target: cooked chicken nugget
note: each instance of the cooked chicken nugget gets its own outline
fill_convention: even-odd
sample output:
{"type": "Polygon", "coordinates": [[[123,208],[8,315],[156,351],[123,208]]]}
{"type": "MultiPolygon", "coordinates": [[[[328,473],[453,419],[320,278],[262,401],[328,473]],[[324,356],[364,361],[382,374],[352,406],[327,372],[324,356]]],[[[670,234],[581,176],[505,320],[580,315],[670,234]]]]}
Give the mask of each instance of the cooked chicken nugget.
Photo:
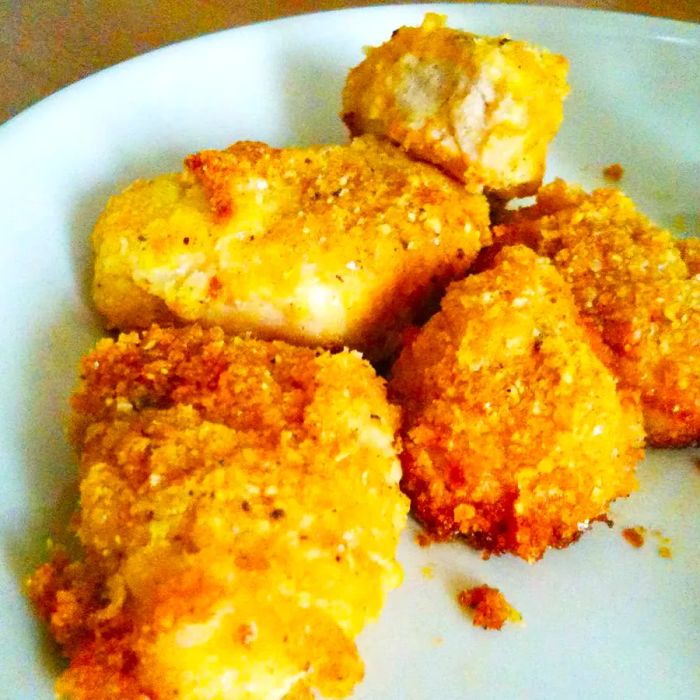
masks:
{"type": "Polygon", "coordinates": [[[506,37],[484,37],[445,27],[445,17],[429,13],[420,27],[401,27],[382,46],[367,49],[367,58],[349,73],[343,94],[343,119],[353,135],[369,133],[387,137],[415,156],[439,166],[466,184],[470,191],[486,191],[505,199],[535,193],[544,173],[547,147],[559,128],[563,117],[563,101],[569,89],[566,80],[568,64],[565,58],[521,41],[515,41],[506,37]]]}
{"type": "Polygon", "coordinates": [[[589,346],[587,329],[580,325],[570,290],[550,262],[522,246],[504,249],[496,258],[493,268],[450,285],[440,310],[402,351],[392,371],[389,394],[403,406],[403,490],[411,499],[415,515],[437,538],[461,534],[490,553],[511,552],[531,562],[540,558],[548,547],[563,547],[577,538],[591,520],[604,516],[611,501],[635,489],[634,465],[642,456],[643,433],[636,396],[617,391],[615,379],[589,346]]]}
{"type": "Polygon", "coordinates": [[[220,329],[156,328],[103,341],[82,362],[81,384],[73,399],[76,441],[82,453],[79,534],[85,557],[72,562],[60,551],[30,579],[29,592],[71,661],[57,688],[72,700],[260,699],[312,697],[312,690],[333,697],[346,696],[364,672],[353,640],[367,622],[377,617],[386,593],[400,583],[402,573],[394,557],[398,538],[407,518],[408,502],[399,490],[400,467],[393,444],[398,412],[386,400],[384,383],[356,352],[334,354],[275,342],[226,337],[220,329]]]}
{"type": "Polygon", "coordinates": [[[347,146],[277,149],[259,143],[241,142],[223,151],[207,151],[188,157],[184,172],[138,182],[111,200],[92,233],[95,252],[94,299],[110,326],[122,329],[141,328],[154,321],[197,321],[233,332],[252,331],[259,337],[284,339],[295,343],[360,349],[375,360],[387,356],[397,345],[400,332],[447,282],[464,274],[481,246],[489,241],[488,206],[482,196],[467,196],[454,181],[425,164],[417,163],[392,146],[367,136],[347,146]]]}
{"type": "Polygon", "coordinates": [[[670,233],[656,226],[636,210],[632,201],[616,189],[600,189],[588,194],[578,187],[559,180],[539,190],[536,205],[515,211],[493,232],[500,243],[522,242],[550,257],[564,278],[571,284],[576,302],[584,318],[597,329],[611,352],[610,366],[625,385],[641,392],[648,443],[659,446],[681,446],[700,439],[700,277],[693,277],[692,244],[687,246],[684,253],[670,233]]]}

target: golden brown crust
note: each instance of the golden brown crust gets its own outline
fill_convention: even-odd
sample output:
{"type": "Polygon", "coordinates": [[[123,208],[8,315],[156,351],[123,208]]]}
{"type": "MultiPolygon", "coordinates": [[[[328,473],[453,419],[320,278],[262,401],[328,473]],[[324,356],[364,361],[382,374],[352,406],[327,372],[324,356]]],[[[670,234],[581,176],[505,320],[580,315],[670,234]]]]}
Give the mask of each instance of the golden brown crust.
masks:
{"type": "Polygon", "coordinates": [[[242,141],[237,143],[228,150],[206,150],[189,156],[184,160],[185,168],[195,176],[202,187],[213,211],[215,220],[221,221],[231,216],[235,207],[235,195],[231,187],[232,177],[256,176],[255,165],[262,160],[268,160],[279,156],[281,150],[272,148],[261,142],[242,141]]]}
{"type": "Polygon", "coordinates": [[[223,151],[207,151],[188,157],[184,173],[138,182],[111,200],[92,233],[96,257],[94,301],[110,326],[125,329],[146,327],[153,321],[199,321],[206,325],[221,325],[229,332],[253,331],[258,337],[284,339],[299,344],[358,348],[375,360],[388,356],[396,346],[401,332],[450,281],[464,274],[481,246],[490,241],[487,203],[482,196],[467,196],[459,185],[430,166],[413,161],[395,147],[367,136],[346,146],[277,149],[255,142],[240,142],[223,151]]]}
{"type": "Polygon", "coordinates": [[[577,187],[559,180],[539,190],[536,205],[511,213],[504,224],[493,229],[498,245],[524,243],[541,254],[549,256],[572,289],[581,314],[596,329],[610,350],[609,365],[625,386],[641,393],[648,442],[657,446],[682,446],[700,439],[700,278],[692,276],[694,243],[683,244],[635,210],[633,202],[615,189],[601,189],[589,194],[577,187]]]}
{"type": "Polygon", "coordinates": [[[547,146],[557,131],[563,116],[562,102],[568,91],[566,76],[568,65],[565,58],[508,37],[484,37],[444,27],[445,17],[428,13],[421,27],[401,27],[381,46],[368,49],[366,59],[350,71],[343,93],[343,118],[352,135],[370,133],[388,138],[411,154],[436,165],[463,182],[470,191],[486,191],[503,199],[534,193],[541,182],[544,171],[547,146]]]}
{"type": "Polygon", "coordinates": [[[220,329],[155,328],[102,341],[83,359],[81,383],[72,400],[75,413],[74,439],[81,452],[81,509],[78,530],[85,558],[72,563],[60,550],[29,579],[29,592],[41,617],[48,621],[71,662],[57,687],[73,700],[160,700],[187,697],[197,700],[308,697],[311,689],[335,697],[347,695],[363,674],[354,639],[368,620],[376,619],[386,592],[400,583],[401,571],[394,558],[399,534],[406,521],[407,501],[398,488],[400,470],[393,441],[398,412],[387,403],[383,383],[357,353],[334,354],[272,342],[226,337],[220,329]]]}
{"type": "Polygon", "coordinates": [[[540,558],[548,547],[561,547],[576,539],[589,521],[603,515],[612,499],[627,495],[635,487],[634,468],[642,453],[643,436],[635,396],[617,392],[615,380],[588,345],[589,329],[580,325],[570,290],[549,262],[521,246],[503,250],[496,258],[493,268],[451,285],[438,312],[403,350],[391,373],[390,393],[404,408],[402,435],[404,443],[402,488],[411,499],[413,511],[430,532],[445,537],[461,533],[478,546],[495,553],[511,552],[531,562],[540,558]]]}

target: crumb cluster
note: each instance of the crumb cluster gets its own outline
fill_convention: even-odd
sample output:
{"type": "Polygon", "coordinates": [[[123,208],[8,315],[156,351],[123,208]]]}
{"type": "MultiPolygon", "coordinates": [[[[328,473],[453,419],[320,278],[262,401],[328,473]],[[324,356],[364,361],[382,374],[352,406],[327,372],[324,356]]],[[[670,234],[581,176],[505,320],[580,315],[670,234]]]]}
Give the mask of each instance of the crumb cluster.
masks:
{"type": "Polygon", "coordinates": [[[511,606],[499,589],[486,585],[482,585],[460,591],[458,595],[458,601],[461,607],[471,612],[474,626],[478,626],[487,629],[500,630],[508,622],[520,622],[522,618],[521,614],[511,606]]]}

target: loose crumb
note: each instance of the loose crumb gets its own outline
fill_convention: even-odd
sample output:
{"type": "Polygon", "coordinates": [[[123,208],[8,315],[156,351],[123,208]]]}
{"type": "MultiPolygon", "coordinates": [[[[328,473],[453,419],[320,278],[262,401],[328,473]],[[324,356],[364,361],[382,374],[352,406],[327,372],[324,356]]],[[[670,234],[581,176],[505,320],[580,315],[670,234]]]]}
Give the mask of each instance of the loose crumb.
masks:
{"type": "Polygon", "coordinates": [[[626,528],[622,531],[622,535],[627,542],[636,548],[640,548],[644,545],[646,530],[640,526],[626,528]]]}
{"type": "Polygon", "coordinates": [[[443,638],[438,636],[438,637],[433,638],[433,645],[437,647],[442,646],[444,642],[443,638]]]}
{"type": "Polygon", "coordinates": [[[458,595],[458,601],[461,607],[473,611],[472,617],[474,626],[480,626],[486,629],[500,630],[506,622],[518,622],[522,620],[521,614],[509,604],[499,589],[484,585],[460,591],[458,595]]]}
{"type": "Polygon", "coordinates": [[[423,548],[430,546],[434,541],[428,533],[424,532],[419,532],[416,536],[415,540],[418,545],[423,548]]]}
{"type": "MultiPolygon", "coordinates": [[[[644,545],[646,540],[647,530],[641,526],[636,526],[627,528],[622,531],[622,535],[628,543],[636,548],[640,548],[644,545]]],[[[672,558],[672,551],[670,547],[671,542],[670,538],[666,537],[660,530],[655,529],[648,532],[648,534],[656,539],[657,543],[657,551],[660,557],[668,559],[672,558]]]]}
{"type": "Polygon", "coordinates": [[[603,174],[605,178],[615,182],[617,182],[621,180],[624,174],[624,168],[618,163],[614,163],[609,165],[603,169],[603,174]]]}
{"type": "Polygon", "coordinates": [[[658,549],[658,553],[660,557],[665,558],[672,558],[672,553],[669,547],[665,546],[660,546],[658,549]]]}
{"type": "Polygon", "coordinates": [[[422,566],[421,572],[424,578],[429,579],[433,579],[434,577],[434,570],[432,566],[428,565],[423,567],[422,566]]]}
{"type": "Polygon", "coordinates": [[[670,538],[666,537],[660,530],[652,530],[651,533],[657,541],[657,552],[660,557],[668,559],[672,558],[672,551],[670,547],[671,542],[670,538]]]}

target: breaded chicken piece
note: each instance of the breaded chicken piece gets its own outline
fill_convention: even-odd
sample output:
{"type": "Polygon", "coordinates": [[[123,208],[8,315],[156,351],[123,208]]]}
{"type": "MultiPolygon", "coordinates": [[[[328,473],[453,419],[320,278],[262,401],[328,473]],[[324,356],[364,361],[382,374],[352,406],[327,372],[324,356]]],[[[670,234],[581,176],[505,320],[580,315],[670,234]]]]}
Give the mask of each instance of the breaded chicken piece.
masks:
{"type": "Polygon", "coordinates": [[[31,578],[28,591],[71,661],[57,688],[72,700],[230,700],[312,698],[312,690],[333,698],[347,695],[364,672],[353,640],[368,621],[376,619],[387,592],[399,584],[402,574],[395,558],[398,537],[405,524],[409,502],[399,491],[400,467],[393,444],[398,412],[386,400],[384,383],[356,352],[334,354],[275,342],[226,337],[220,329],[156,328],[103,341],[82,362],[81,384],[73,398],[76,441],[82,453],[79,534],[85,558],[71,562],[60,551],[31,578]]]}
{"type": "Polygon", "coordinates": [[[342,116],[352,135],[371,133],[389,138],[415,156],[435,164],[466,184],[468,191],[486,191],[503,199],[535,193],[544,174],[547,147],[559,128],[563,117],[563,101],[569,90],[566,80],[568,64],[565,58],[521,41],[515,41],[506,37],[484,37],[445,27],[445,17],[429,13],[420,27],[402,27],[394,32],[391,39],[379,47],[368,49],[366,59],[350,71],[343,93],[342,116]]]}
{"type": "Polygon", "coordinates": [[[137,182],[110,201],[92,233],[95,252],[94,299],[111,328],[130,329],[145,327],[152,322],[197,321],[233,332],[252,331],[258,337],[284,339],[295,343],[359,349],[375,360],[386,356],[397,346],[400,332],[449,281],[464,274],[481,246],[489,242],[488,205],[482,196],[467,196],[453,180],[425,164],[417,163],[392,146],[367,136],[347,146],[276,149],[260,143],[240,142],[223,151],[207,151],[188,157],[184,172],[137,182]]]}
{"type": "Polygon", "coordinates": [[[404,442],[402,490],[411,498],[413,511],[429,532],[441,539],[459,533],[489,553],[511,552],[531,562],[540,558],[548,547],[564,547],[578,537],[590,521],[605,515],[609,503],[635,489],[634,466],[642,455],[643,432],[636,397],[617,391],[615,379],[589,346],[587,329],[580,325],[570,290],[550,262],[522,246],[504,249],[495,259],[495,267],[450,285],[440,309],[401,352],[390,378],[390,396],[403,407],[402,437],[404,442]]]}
{"type": "MultiPolygon", "coordinates": [[[[536,205],[510,213],[505,224],[494,228],[494,235],[501,244],[526,243],[540,254],[549,256],[573,290],[575,300],[585,320],[596,328],[611,351],[610,366],[624,385],[641,393],[648,443],[658,446],[682,446],[700,439],[700,277],[695,277],[684,260],[677,240],[636,211],[632,201],[616,189],[601,189],[588,194],[578,187],[559,180],[539,190],[536,205]]],[[[693,267],[691,243],[684,252],[693,267]]]]}

